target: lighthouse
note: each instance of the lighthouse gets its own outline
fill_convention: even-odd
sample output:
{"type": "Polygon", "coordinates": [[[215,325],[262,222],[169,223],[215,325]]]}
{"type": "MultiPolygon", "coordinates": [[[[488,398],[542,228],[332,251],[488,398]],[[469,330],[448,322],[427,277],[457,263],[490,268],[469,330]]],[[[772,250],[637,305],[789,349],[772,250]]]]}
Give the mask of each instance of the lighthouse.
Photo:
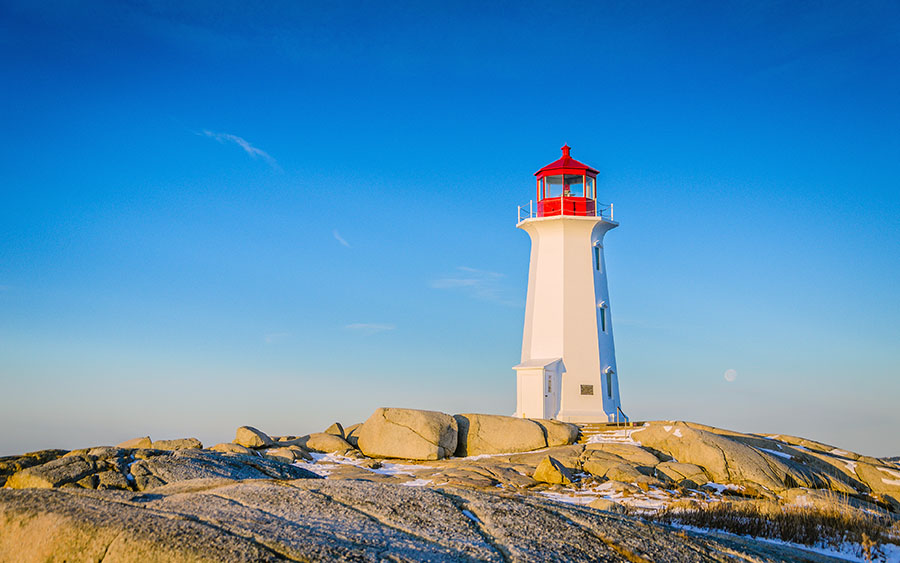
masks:
{"type": "Polygon", "coordinates": [[[536,171],[536,201],[518,209],[517,226],[532,238],[521,360],[515,369],[517,382],[517,417],[554,419],[570,422],[625,422],[627,418],[621,408],[613,336],[611,309],[604,256],[604,235],[619,224],[613,220],[613,206],[597,204],[597,170],[570,157],[570,147],[564,145],[561,158],[536,171]]]}

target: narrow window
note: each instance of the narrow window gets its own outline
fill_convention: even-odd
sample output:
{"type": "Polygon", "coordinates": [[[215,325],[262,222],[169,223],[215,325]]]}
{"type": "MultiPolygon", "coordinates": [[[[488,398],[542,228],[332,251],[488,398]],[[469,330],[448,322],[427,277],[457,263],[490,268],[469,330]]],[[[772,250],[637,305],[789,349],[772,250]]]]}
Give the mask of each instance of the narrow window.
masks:
{"type": "Polygon", "coordinates": [[[600,246],[594,246],[593,248],[595,268],[599,272],[601,268],[600,246]]]}
{"type": "Polygon", "coordinates": [[[552,391],[551,382],[551,376],[549,373],[547,376],[547,392],[549,395],[552,391]]]}
{"type": "Polygon", "coordinates": [[[594,393],[593,389],[593,385],[580,385],[581,396],[582,395],[593,395],[594,393]]]}
{"type": "Polygon", "coordinates": [[[607,371],[606,375],[607,391],[608,397],[612,398],[612,373],[611,371],[607,371]]]}
{"type": "Polygon", "coordinates": [[[601,331],[605,333],[607,330],[606,307],[601,307],[600,310],[600,319],[601,331]]]}

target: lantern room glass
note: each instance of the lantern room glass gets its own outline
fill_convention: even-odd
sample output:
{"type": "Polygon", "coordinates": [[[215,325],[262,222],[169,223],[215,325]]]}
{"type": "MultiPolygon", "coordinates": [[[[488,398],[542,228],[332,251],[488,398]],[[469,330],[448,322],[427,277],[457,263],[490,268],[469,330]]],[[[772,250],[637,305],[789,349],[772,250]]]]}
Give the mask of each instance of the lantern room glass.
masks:
{"type": "Polygon", "coordinates": [[[549,176],[545,177],[545,181],[544,198],[553,198],[560,197],[563,192],[563,176],[558,175],[556,176],[549,176]]]}
{"type": "Polygon", "coordinates": [[[584,197],[584,175],[576,175],[566,174],[564,177],[564,189],[563,194],[567,197],[584,197]]]}

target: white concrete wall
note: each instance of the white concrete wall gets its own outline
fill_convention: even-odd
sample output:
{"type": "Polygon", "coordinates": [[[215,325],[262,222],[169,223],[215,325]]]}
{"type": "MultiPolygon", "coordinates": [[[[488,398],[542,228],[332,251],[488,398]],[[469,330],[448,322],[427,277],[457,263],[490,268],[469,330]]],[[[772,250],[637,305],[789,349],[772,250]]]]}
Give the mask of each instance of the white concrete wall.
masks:
{"type": "MultiPolygon", "coordinates": [[[[563,360],[559,411],[556,418],[568,421],[605,421],[614,416],[619,402],[617,376],[613,376],[613,396],[607,396],[605,377],[601,372],[608,367],[616,370],[612,332],[611,307],[607,309],[607,332],[600,331],[598,305],[603,302],[609,303],[605,264],[601,253],[601,269],[596,271],[594,264],[593,245],[602,245],[604,233],[618,225],[596,217],[578,217],[563,216],[527,219],[517,225],[530,235],[532,243],[522,354],[522,363],[533,359],[559,357],[563,360]],[[593,385],[594,395],[581,395],[581,385],[593,385]]],[[[522,397],[524,404],[529,402],[528,397],[522,397]]]]}

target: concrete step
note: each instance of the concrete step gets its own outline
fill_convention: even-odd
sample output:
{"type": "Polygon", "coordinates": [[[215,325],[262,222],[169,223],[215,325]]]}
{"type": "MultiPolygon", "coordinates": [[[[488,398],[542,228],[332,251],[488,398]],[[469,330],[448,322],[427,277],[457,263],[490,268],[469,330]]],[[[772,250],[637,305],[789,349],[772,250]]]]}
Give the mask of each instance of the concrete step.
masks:
{"type": "MultiPolygon", "coordinates": [[[[576,425],[579,427],[579,436],[576,443],[584,444],[591,437],[599,433],[620,430],[624,430],[641,426],[645,423],[642,420],[641,422],[619,423],[597,422],[599,423],[580,423],[576,425]]],[[[623,437],[622,442],[630,441],[628,439],[623,437]]]]}

